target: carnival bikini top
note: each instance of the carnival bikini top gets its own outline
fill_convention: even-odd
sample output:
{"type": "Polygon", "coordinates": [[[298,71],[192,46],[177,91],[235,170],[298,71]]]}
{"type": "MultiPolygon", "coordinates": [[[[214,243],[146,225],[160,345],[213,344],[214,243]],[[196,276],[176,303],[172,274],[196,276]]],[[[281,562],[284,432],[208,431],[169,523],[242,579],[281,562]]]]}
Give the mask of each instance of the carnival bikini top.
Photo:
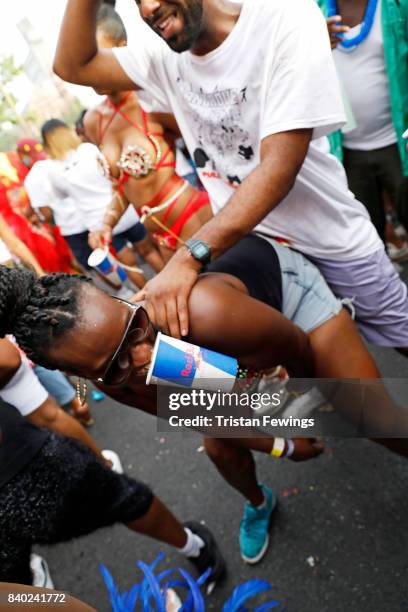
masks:
{"type": "Polygon", "coordinates": [[[114,119],[118,115],[122,117],[127,123],[139,131],[150,141],[154,148],[155,152],[155,160],[147,150],[140,146],[134,145],[127,145],[122,151],[119,159],[116,165],[122,171],[119,180],[112,176],[108,162],[102,153],[101,163],[104,174],[108,176],[119,188],[131,177],[137,179],[143,178],[147,176],[152,172],[165,167],[175,167],[175,161],[166,162],[171,152],[170,146],[163,154],[158,138],[163,134],[149,132],[147,113],[141,108],[143,125],[141,126],[122,111],[122,108],[133,92],[129,92],[119,105],[115,105],[108,97],[103,104],[112,107],[113,111],[105,125],[103,125],[104,117],[104,113],[98,110],[98,144],[101,146],[108,130],[114,119]]]}

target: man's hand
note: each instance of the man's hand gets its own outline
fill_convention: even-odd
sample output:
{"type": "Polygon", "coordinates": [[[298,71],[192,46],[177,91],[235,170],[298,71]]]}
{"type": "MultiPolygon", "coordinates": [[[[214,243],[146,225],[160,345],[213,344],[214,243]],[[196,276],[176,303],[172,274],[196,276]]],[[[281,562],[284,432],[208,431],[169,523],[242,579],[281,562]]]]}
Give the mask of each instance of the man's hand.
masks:
{"type": "Polygon", "coordinates": [[[189,326],[188,300],[192,289],[198,277],[201,268],[200,264],[193,259],[186,248],[182,247],[172,258],[158,275],[147,283],[131,300],[135,302],[145,300],[144,305],[152,322],[164,332],[175,338],[180,338],[188,334],[189,326]]]}
{"type": "Polygon", "coordinates": [[[105,225],[102,230],[95,230],[89,233],[88,240],[88,244],[93,250],[99,248],[103,248],[111,245],[112,241],[112,227],[105,225]]]}
{"type": "Polygon", "coordinates": [[[306,461],[315,457],[319,455],[323,452],[324,448],[323,442],[317,438],[294,438],[293,441],[295,446],[294,451],[290,458],[293,461],[297,462],[306,461]]]}
{"type": "Polygon", "coordinates": [[[341,24],[343,18],[339,15],[335,15],[327,19],[327,24],[330,40],[332,50],[337,47],[338,43],[343,40],[343,33],[347,32],[351,29],[347,26],[341,24]]]}

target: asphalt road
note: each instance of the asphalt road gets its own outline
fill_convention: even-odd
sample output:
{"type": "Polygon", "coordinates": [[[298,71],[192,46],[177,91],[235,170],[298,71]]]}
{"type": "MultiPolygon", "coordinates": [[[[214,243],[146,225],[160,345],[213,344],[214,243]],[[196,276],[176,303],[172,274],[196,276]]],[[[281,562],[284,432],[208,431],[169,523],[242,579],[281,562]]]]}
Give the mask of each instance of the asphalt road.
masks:
{"type": "MultiPolygon", "coordinates": [[[[97,422],[91,431],[100,446],[119,451],[127,473],[150,483],[158,495],[184,520],[193,519],[204,521],[215,533],[228,561],[229,575],[225,585],[217,589],[208,601],[208,610],[219,610],[236,585],[254,577],[266,579],[274,585],[272,595],[286,604],[288,612],[408,612],[408,463],[371,442],[360,440],[327,440],[327,452],[316,460],[302,464],[273,460],[265,456],[257,456],[260,480],[272,486],[278,495],[279,503],[272,529],[270,549],[261,564],[250,568],[239,559],[238,532],[243,503],[239,495],[225,484],[200,449],[201,441],[198,435],[161,434],[157,430],[156,419],[106,399],[91,406],[97,422]]],[[[99,570],[101,561],[109,568],[121,590],[128,589],[141,577],[135,563],[138,558],[150,563],[162,549],[166,556],[162,567],[190,566],[181,556],[164,546],[130,532],[125,527],[117,526],[68,543],[38,550],[46,556],[57,588],[65,590],[102,612],[111,610],[99,570]]],[[[408,363],[394,351],[375,352],[385,377],[406,377],[408,363]]]]}

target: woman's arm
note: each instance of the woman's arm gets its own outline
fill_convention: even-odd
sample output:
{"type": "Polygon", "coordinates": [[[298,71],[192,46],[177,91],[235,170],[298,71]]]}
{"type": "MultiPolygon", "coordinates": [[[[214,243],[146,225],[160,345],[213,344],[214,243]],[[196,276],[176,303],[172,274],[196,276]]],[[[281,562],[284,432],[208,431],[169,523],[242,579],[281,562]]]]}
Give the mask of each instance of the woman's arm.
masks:
{"type": "Polygon", "coordinates": [[[102,248],[107,245],[110,245],[112,241],[113,230],[129,206],[129,201],[125,198],[123,194],[115,193],[111,202],[107,208],[104,216],[102,228],[90,232],[88,240],[91,249],[102,248]]]}
{"type": "Polygon", "coordinates": [[[238,358],[242,365],[256,369],[268,369],[280,364],[285,366],[292,375],[298,377],[313,377],[314,359],[307,335],[278,311],[248,295],[243,284],[232,276],[217,274],[210,274],[200,278],[193,290],[189,302],[189,310],[191,327],[188,339],[197,344],[238,358]]]}
{"type": "Polygon", "coordinates": [[[21,356],[16,346],[6,338],[0,340],[0,389],[7,385],[19,369],[21,364],[21,356]]]}
{"type": "Polygon", "coordinates": [[[4,220],[0,214],[0,237],[4,242],[10,251],[24,263],[29,267],[34,269],[35,272],[40,276],[46,274],[37,260],[31,252],[26,246],[12,231],[4,220]]]}

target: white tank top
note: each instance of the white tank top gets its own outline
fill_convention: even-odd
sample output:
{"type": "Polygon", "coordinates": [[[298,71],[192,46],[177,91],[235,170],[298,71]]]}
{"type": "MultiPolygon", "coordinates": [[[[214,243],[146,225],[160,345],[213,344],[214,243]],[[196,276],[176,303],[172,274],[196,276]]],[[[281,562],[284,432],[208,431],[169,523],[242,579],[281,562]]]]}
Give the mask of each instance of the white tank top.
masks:
{"type": "MultiPolygon", "coordinates": [[[[382,8],[382,1],[378,0],[373,26],[367,38],[355,48],[350,50],[339,47],[334,51],[334,60],[357,125],[355,129],[343,134],[345,148],[360,150],[373,150],[388,146],[397,142],[397,136],[392,122],[389,87],[384,52],[381,14],[382,8]]],[[[361,24],[350,30],[347,34],[347,38],[351,38],[357,35],[361,28],[361,24]]]]}

